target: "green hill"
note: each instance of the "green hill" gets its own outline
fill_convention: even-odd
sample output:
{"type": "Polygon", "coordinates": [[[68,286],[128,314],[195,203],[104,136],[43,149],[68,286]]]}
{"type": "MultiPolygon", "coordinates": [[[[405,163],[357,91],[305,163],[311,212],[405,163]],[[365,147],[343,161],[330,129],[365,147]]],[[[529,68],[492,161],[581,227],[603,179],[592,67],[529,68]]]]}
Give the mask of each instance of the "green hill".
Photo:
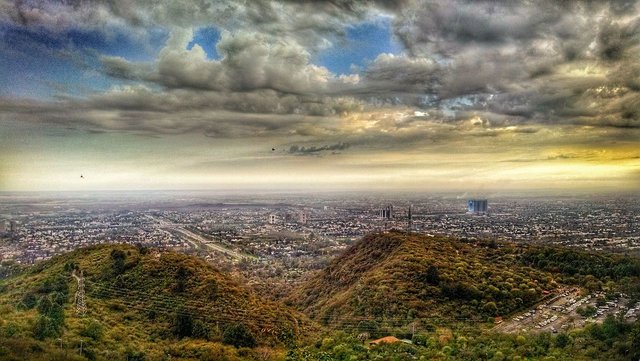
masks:
{"type": "Polygon", "coordinates": [[[559,284],[576,284],[593,291],[602,290],[612,293],[622,290],[633,300],[640,299],[640,259],[559,248],[436,237],[398,232],[387,232],[368,235],[334,259],[326,269],[312,275],[291,293],[285,303],[301,309],[306,316],[283,304],[263,299],[246,287],[201,259],[171,252],[161,252],[125,245],[105,245],[76,250],[28,268],[0,282],[0,360],[338,360],[361,359],[403,360],[408,359],[527,359],[590,360],[604,355],[611,360],[637,359],[640,342],[640,323],[629,324],[612,316],[603,323],[557,334],[497,333],[486,322],[532,306],[552,294],[559,284]],[[370,338],[389,335],[412,339],[414,343],[367,348],[357,336],[368,331],[370,338]],[[81,278],[84,286],[87,313],[77,314],[76,300],[81,278]],[[318,338],[322,331],[308,316],[327,326],[323,338],[318,338]]]}
{"type": "Polygon", "coordinates": [[[585,327],[556,333],[544,332],[499,333],[492,328],[495,315],[507,316],[521,309],[528,309],[547,297],[551,297],[558,284],[579,286],[592,291],[605,291],[609,294],[625,291],[632,301],[640,298],[640,259],[563,248],[436,237],[398,232],[386,232],[366,236],[332,261],[327,268],[311,276],[293,291],[287,303],[295,305],[317,321],[336,330],[319,342],[296,350],[297,359],[312,360],[412,360],[416,359],[451,360],[637,360],[640,355],[640,322],[628,323],[620,317],[608,316],[603,323],[587,323],[585,327]],[[368,348],[359,336],[374,338],[388,335],[411,340],[412,344],[402,342],[368,348]]]}
{"type": "Polygon", "coordinates": [[[508,314],[536,303],[558,286],[551,273],[526,266],[520,260],[523,250],[515,245],[480,241],[472,241],[395,232],[368,235],[331,262],[327,268],[314,275],[295,290],[289,300],[314,319],[326,325],[341,326],[356,319],[383,321],[396,326],[407,324],[416,319],[433,319],[439,323],[448,323],[456,321],[483,322],[490,317],[508,314]]]}
{"type": "Polygon", "coordinates": [[[200,259],[171,252],[157,252],[126,245],[104,245],[78,250],[36,265],[27,271],[0,284],[0,359],[92,359],[173,359],[244,359],[257,352],[266,360],[279,357],[285,346],[296,341],[300,335],[309,333],[312,327],[303,315],[276,303],[262,299],[245,287],[200,259]],[[79,283],[74,276],[84,274],[84,285],[87,310],[84,316],[76,314],[75,298],[79,283]]]}

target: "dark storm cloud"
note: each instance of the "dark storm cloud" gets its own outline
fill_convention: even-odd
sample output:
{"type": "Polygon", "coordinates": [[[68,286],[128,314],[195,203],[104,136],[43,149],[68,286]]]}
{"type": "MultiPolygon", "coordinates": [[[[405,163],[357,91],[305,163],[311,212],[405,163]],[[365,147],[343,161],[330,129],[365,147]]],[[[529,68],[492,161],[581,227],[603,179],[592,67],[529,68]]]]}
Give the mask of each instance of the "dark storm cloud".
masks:
{"type": "Polygon", "coordinates": [[[617,22],[611,18],[601,24],[601,28],[598,34],[597,40],[598,48],[598,54],[603,60],[614,61],[623,59],[626,56],[633,55],[626,52],[637,45],[640,40],[640,19],[637,18],[626,23],[617,22]]]}

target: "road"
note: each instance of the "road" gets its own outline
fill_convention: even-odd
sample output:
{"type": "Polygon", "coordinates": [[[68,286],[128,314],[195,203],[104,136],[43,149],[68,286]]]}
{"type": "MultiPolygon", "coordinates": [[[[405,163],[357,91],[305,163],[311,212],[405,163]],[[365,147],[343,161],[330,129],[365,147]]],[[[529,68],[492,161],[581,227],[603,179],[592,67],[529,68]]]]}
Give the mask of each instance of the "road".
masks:
{"type": "Polygon", "coordinates": [[[170,230],[181,237],[184,240],[190,243],[196,248],[207,248],[212,251],[224,254],[235,260],[241,260],[249,258],[255,258],[255,256],[238,252],[218,243],[202,235],[189,230],[183,227],[182,225],[168,222],[164,219],[150,215],[145,215],[149,218],[156,222],[160,228],[170,230]]]}

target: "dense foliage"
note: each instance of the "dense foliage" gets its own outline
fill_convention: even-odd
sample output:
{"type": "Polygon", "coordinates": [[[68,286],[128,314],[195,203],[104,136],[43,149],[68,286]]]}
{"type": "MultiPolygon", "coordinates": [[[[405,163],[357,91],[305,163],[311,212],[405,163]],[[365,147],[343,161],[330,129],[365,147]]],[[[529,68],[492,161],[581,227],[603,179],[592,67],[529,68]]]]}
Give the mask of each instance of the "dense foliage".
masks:
{"type": "Polygon", "coordinates": [[[313,318],[326,325],[342,327],[353,322],[354,317],[373,321],[380,326],[398,327],[419,321],[423,324],[455,322],[461,320],[472,322],[484,322],[490,317],[509,314],[517,310],[530,306],[544,297],[545,292],[557,288],[553,274],[530,267],[519,262],[520,248],[507,244],[479,241],[467,241],[396,232],[368,235],[333,261],[327,268],[309,279],[294,293],[289,302],[298,306],[313,318]],[[441,315],[436,320],[434,315],[441,315]]]}
{"type": "MultiPolygon", "coordinates": [[[[231,277],[199,259],[170,252],[161,253],[141,247],[105,245],[83,249],[38,264],[0,283],[0,360],[257,360],[266,361],[323,360],[590,360],[594,359],[635,360],[640,359],[640,323],[628,324],[610,316],[604,323],[559,333],[498,334],[490,330],[494,317],[532,306],[560,283],[577,284],[593,289],[633,291],[638,284],[637,259],[546,247],[532,247],[487,241],[473,241],[390,232],[367,236],[298,288],[293,290],[289,301],[326,326],[324,333],[303,315],[283,305],[263,299],[231,277]],[[78,282],[70,275],[84,273],[88,313],[83,317],[76,314],[73,302],[78,282]],[[410,342],[370,346],[368,340],[391,335],[410,342]]],[[[587,316],[593,314],[594,307],[582,307],[577,311],[587,316]]]]}
{"type": "Polygon", "coordinates": [[[620,322],[611,317],[600,325],[591,325],[583,329],[555,335],[547,333],[511,335],[482,332],[478,328],[455,331],[444,328],[414,335],[411,344],[402,342],[375,346],[366,345],[351,335],[340,332],[333,333],[312,345],[288,352],[288,360],[311,360],[336,361],[361,360],[543,360],[638,360],[640,356],[640,323],[631,325],[620,322]]]}
{"type": "Polygon", "coordinates": [[[170,252],[151,252],[145,248],[119,245],[106,245],[83,249],[40,263],[20,275],[6,281],[0,293],[0,359],[43,359],[45,354],[50,359],[68,359],[63,354],[93,359],[134,359],[192,358],[197,359],[248,359],[259,353],[265,360],[276,359],[283,354],[285,345],[296,341],[301,334],[311,332],[311,323],[302,315],[282,305],[263,299],[231,277],[222,273],[201,259],[170,252]],[[88,312],[84,317],[76,314],[73,302],[78,283],[71,275],[83,271],[88,312]]]}
{"type": "Polygon", "coordinates": [[[612,287],[607,282],[613,282],[619,285],[618,289],[623,291],[636,299],[640,299],[640,258],[602,253],[597,253],[565,248],[543,246],[545,247],[529,247],[522,253],[521,260],[524,264],[558,274],[564,283],[578,283],[590,290],[601,290],[612,287]]]}

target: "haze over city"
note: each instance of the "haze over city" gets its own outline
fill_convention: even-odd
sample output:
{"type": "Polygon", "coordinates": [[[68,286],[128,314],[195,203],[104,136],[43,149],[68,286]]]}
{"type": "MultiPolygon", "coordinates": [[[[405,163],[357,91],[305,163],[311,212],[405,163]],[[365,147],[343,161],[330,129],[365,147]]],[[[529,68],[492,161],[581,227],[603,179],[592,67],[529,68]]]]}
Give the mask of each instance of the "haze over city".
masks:
{"type": "Polygon", "coordinates": [[[65,2],[1,0],[0,11],[0,191],[53,191],[195,189],[461,191],[635,191],[640,185],[639,5],[634,1],[511,2],[427,1],[168,1],[151,5],[147,2],[69,1],[65,2]]]}

